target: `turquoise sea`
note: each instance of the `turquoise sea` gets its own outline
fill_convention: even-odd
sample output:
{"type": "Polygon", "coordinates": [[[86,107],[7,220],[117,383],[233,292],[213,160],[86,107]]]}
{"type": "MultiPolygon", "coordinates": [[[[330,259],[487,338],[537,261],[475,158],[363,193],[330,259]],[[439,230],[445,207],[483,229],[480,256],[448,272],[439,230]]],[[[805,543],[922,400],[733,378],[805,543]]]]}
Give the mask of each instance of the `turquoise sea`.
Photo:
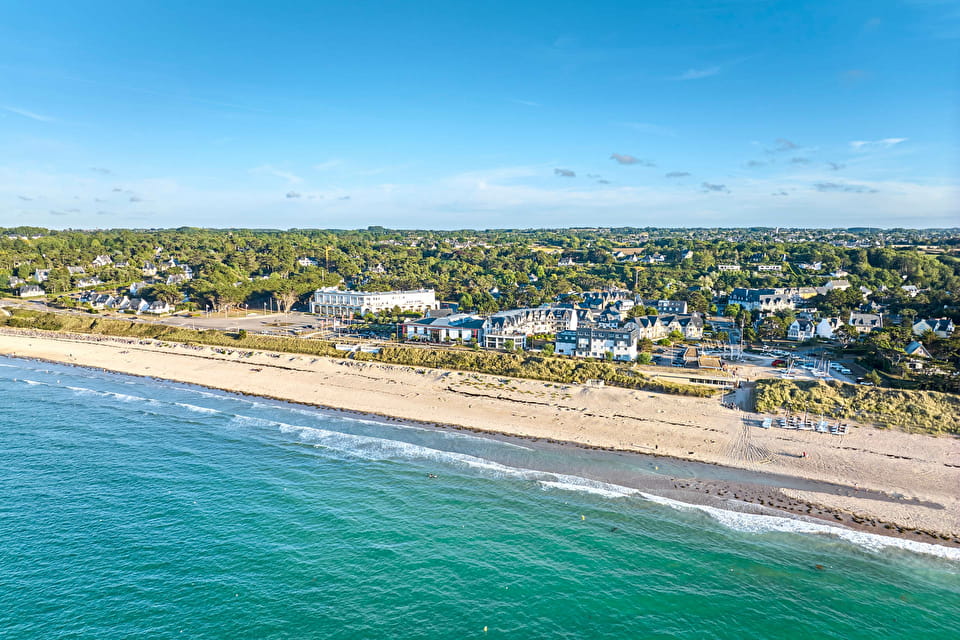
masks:
{"type": "Polygon", "coordinates": [[[683,471],[666,460],[654,468],[644,459],[355,417],[183,385],[39,362],[0,358],[0,638],[451,638],[960,638],[960,551],[852,532],[841,537],[824,533],[822,525],[680,504],[597,478],[683,471]]]}

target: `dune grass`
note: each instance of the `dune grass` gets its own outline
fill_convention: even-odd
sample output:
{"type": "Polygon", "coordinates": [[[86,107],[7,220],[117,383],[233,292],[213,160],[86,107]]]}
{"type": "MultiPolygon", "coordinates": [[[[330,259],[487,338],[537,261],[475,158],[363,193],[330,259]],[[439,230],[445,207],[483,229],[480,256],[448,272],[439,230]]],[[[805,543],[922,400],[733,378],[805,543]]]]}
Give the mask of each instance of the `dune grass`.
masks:
{"type": "Polygon", "coordinates": [[[755,388],[755,406],[758,411],[772,413],[779,411],[809,412],[810,414],[844,418],[910,432],[960,435],[960,396],[938,392],[871,387],[832,381],[759,380],[755,388]]]}
{"type": "Polygon", "coordinates": [[[707,386],[656,380],[630,371],[621,365],[594,360],[546,356],[530,353],[508,353],[394,346],[382,347],[378,353],[347,353],[336,349],[332,343],[313,339],[268,336],[243,333],[229,333],[217,330],[200,331],[181,327],[104,318],[80,316],[11,308],[11,317],[0,318],[0,325],[26,329],[102,335],[158,340],[248,350],[262,350],[380,362],[412,366],[467,371],[563,383],[579,384],[591,380],[602,380],[609,385],[657,392],[702,397],[714,396],[718,391],[707,386]]]}

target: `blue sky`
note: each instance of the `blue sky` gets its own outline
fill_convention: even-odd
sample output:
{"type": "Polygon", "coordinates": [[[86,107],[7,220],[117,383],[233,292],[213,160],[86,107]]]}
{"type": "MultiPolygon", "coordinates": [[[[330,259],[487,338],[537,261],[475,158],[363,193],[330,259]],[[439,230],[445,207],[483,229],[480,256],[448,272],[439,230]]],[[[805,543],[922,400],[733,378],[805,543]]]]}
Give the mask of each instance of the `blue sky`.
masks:
{"type": "Polygon", "coordinates": [[[960,1],[803,2],[794,1],[534,2],[85,2],[75,1],[0,4],[0,225],[33,224],[56,228],[180,226],[468,228],[611,225],[660,226],[959,226],[960,217],[960,1]]]}

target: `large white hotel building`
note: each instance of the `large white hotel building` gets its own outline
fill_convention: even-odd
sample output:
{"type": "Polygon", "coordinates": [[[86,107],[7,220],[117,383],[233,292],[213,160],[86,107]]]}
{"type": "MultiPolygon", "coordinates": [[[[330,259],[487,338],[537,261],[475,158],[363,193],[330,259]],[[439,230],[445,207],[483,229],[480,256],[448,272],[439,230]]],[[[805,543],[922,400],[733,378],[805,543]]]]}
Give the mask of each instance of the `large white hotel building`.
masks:
{"type": "Polygon", "coordinates": [[[434,289],[424,289],[405,291],[373,292],[353,291],[341,291],[334,287],[326,287],[315,291],[309,304],[311,312],[326,316],[343,317],[355,314],[377,313],[383,311],[390,311],[397,307],[403,311],[415,311],[422,312],[438,308],[434,289]]]}

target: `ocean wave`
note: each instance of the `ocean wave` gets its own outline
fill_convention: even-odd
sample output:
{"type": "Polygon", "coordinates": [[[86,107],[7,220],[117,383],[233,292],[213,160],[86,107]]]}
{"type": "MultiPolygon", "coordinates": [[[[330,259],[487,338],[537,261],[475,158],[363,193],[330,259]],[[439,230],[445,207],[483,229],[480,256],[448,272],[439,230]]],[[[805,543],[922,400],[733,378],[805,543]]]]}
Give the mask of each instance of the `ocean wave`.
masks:
{"type": "Polygon", "coordinates": [[[269,421],[277,425],[283,433],[292,433],[309,442],[345,453],[369,459],[412,459],[433,461],[476,469],[496,477],[512,477],[536,482],[543,488],[577,491],[607,498],[639,497],[648,501],[684,511],[694,510],[704,513],[723,526],[744,533],[784,533],[832,536],[869,550],[900,549],[956,561],[960,561],[960,549],[859,531],[787,517],[739,512],[706,505],[687,503],[643,492],[629,487],[596,481],[578,476],[512,467],[471,455],[433,449],[405,442],[336,432],[269,421]]]}
{"type": "MultiPolygon", "coordinates": [[[[436,449],[399,440],[352,434],[251,416],[229,414],[233,424],[277,428],[281,433],[295,435],[306,444],[312,444],[364,459],[377,460],[422,460],[477,470],[486,476],[496,478],[506,477],[535,482],[544,490],[576,491],[608,499],[634,497],[682,511],[695,511],[705,514],[724,527],[743,533],[757,534],[776,533],[829,536],[875,552],[898,549],[960,562],[960,548],[956,548],[843,528],[822,523],[788,517],[750,513],[679,501],[623,486],[591,480],[583,477],[508,466],[476,456],[436,449]]],[[[152,405],[175,405],[196,413],[214,414],[227,412],[183,402],[167,402],[111,391],[99,391],[85,387],[60,385],[29,379],[11,377],[12,381],[34,386],[61,386],[79,395],[93,395],[112,398],[127,403],[135,402],[152,405]]],[[[423,427],[350,416],[329,416],[315,411],[282,407],[283,411],[308,415],[317,418],[327,418],[384,426],[434,430],[423,427]]],[[[250,405],[277,408],[271,405],[232,395],[177,387],[196,394],[221,399],[235,399],[250,405]]],[[[450,434],[456,436],[488,440],[466,434],[450,434]]]]}
{"type": "Polygon", "coordinates": [[[224,412],[216,409],[194,405],[188,403],[176,402],[171,403],[173,404],[186,409],[193,412],[207,414],[219,414],[224,412]]]}
{"type": "Polygon", "coordinates": [[[578,479],[585,481],[577,483],[540,480],[538,483],[542,488],[581,492],[596,495],[607,498],[621,498],[642,495],[639,490],[612,484],[597,482],[582,478],[578,479]]]}
{"type": "Polygon", "coordinates": [[[67,385],[63,387],[70,390],[80,395],[93,395],[101,397],[109,397],[124,402],[139,402],[151,404],[157,404],[159,401],[138,396],[109,391],[102,391],[91,389],[84,387],[78,387],[67,385]]]}
{"type": "Polygon", "coordinates": [[[789,517],[749,513],[723,509],[712,506],[687,503],[651,494],[641,493],[639,494],[646,500],[677,509],[687,511],[695,510],[707,514],[721,524],[731,529],[746,533],[785,533],[832,536],[872,551],[880,551],[886,549],[901,549],[960,562],[960,548],[950,547],[843,528],[824,523],[813,522],[789,517]]]}

